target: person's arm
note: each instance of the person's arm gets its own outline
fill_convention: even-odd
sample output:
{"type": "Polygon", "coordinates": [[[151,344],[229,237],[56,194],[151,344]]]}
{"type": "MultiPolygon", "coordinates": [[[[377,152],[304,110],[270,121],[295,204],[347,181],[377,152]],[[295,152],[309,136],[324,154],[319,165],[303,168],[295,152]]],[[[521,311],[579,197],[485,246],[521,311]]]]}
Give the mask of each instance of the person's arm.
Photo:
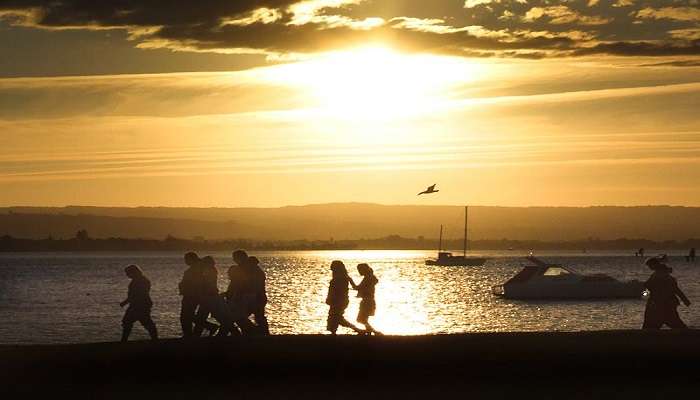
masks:
{"type": "Polygon", "coordinates": [[[675,293],[681,300],[686,306],[690,306],[691,303],[687,297],[683,292],[678,286],[677,281],[674,280],[675,292],[675,293]]]}
{"type": "Polygon", "coordinates": [[[130,304],[133,299],[133,297],[134,285],[133,280],[129,285],[128,289],[127,298],[123,301],[120,303],[120,307],[124,307],[125,305],[130,304]]]}
{"type": "Polygon", "coordinates": [[[354,281],[348,274],[347,277],[349,284],[350,282],[351,287],[355,290],[357,290],[358,286],[354,281]]]}
{"type": "Polygon", "coordinates": [[[333,286],[333,282],[332,281],[329,285],[328,291],[327,294],[326,301],[325,301],[327,305],[331,305],[332,303],[333,286]]]}

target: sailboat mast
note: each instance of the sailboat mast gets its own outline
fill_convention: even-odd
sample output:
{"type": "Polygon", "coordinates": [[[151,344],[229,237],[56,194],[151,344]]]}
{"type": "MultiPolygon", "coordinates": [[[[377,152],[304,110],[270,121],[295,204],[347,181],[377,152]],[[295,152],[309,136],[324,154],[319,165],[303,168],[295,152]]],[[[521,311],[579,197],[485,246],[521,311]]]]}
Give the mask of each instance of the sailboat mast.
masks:
{"type": "Polygon", "coordinates": [[[441,225],[440,228],[439,245],[438,253],[442,251],[442,243],[443,229],[443,225],[441,225]]]}
{"type": "Polygon", "coordinates": [[[468,212],[468,206],[465,206],[465,215],[464,232],[464,236],[463,253],[466,258],[467,250],[467,236],[468,212]]]}

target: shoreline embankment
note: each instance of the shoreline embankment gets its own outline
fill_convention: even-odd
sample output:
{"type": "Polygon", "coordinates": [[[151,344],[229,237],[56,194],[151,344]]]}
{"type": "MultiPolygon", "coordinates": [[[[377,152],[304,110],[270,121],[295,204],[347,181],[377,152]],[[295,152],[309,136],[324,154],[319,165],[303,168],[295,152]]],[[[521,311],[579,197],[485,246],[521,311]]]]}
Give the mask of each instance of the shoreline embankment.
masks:
{"type": "Polygon", "coordinates": [[[503,397],[536,395],[546,398],[565,396],[569,398],[652,398],[696,395],[699,391],[700,330],[651,332],[637,331],[496,333],[419,336],[333,336],[311,335],[198,339],[194,340],[167,339],[154,342],[100,343],[65,345],[0,345],[1,384],[5,392],[31,396],[60,393],[81,394],[99,398],[153,398],[198,395],[208,398],[239,396],[246,398],[417,398],[454,396],[503,397]]]}

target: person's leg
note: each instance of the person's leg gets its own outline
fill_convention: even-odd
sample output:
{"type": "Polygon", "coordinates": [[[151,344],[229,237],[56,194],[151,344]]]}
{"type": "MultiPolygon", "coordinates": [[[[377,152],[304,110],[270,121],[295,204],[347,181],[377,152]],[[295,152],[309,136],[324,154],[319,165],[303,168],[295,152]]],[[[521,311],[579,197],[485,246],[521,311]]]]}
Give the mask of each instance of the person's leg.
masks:
{"type": "Polygon", "coordinates": [[[133,323],[127,323],[123,322],[122,325],[122,332],[121,341],[122,343],[127,342],[131,332],[133,325],[133,323]]]}
{"type": "Polygon", "coordinates": [[[126,311],[124,316],[122,320],[122,331],[121,342],[127,342],[131,332],[134,322],[135,322],[134,317],[134,312],[130,305],[130,307],[126,311]]]}
{"type": "Polygon", "coordinates": [[[366,332],[372,333],[376,335],[382,335],[384,334],[377,330],[370,324],[369,319],[367,319],[367,321],[363,323],[365,327],[366,332]]]}
{"type": "Polygon", "coordinates": [[[265,305],[257,306],[253,313],[254,319],[258,327],[258,329],[262,335],[270,335],[268,321],[265,315],[265,305]]]}
{"type": "Polygon", "coordinates": [[[648,302],[647,303],[644,315],[644,320],[643,324],[642,329],[655,330],[661,329],[663,322],[659,315],[659,311],[656,306],[648,302]]]}
{"type": "Polygon", "coordinates": [[[157,328],[150,314],[149,310],[146,315],[140,320],[141,325],[146,329],[149,334],[151,339],[153,340],[157,340],[158,338],[158,333],[157,328]]]}
{"type": "Polygon", "coordinates": [[[211,305],[211,299],[207,299],[202,301],[196,314],[195,315],[195,323],[193,331],[193,337],[201,337],[203,330],[206,329],[211,332],[216,329],[218,329],[218,325],[211,323],[207,321],[212,309],[211,305]]]}
{"type": "Polygon", "coordinates": [[[687,325],[682,321],[678,313],[677,308],[674,307],[672,310],[668,310],[666,314],[665,323],[672,329],[688,329],[687,325]]]}
{"type": "Polygon", "coordinates": [[[180,319],[183,337],[188,338],[193,335],[193,325],[197,306],[197,302],[193,300],[186,297],[183,297],[181,304],[181,308],[180,319]]]}
{"type": "Polygon", "coordinates": [[[333,308],[331,308],[328,315],[327,320],[327,330],[333,335],[335,335],[339,326],[339,320],[338,315],[333,308]]]}
{"type": "Polygon", "coordinates": [[[345,327],[349,328],[358,333],[361,333],[366,332],[355,325],[351,323],[342,315],[340,315],[338,319],[338,324],[345,327]]]}
{"type": "Polygon", "coordinates": [[[255,334],[257,330],[257,326],[256,325],[252,323],[248,317],[241,317],[235,321],[236,325],[240,328],[240,331],[242,335],[253,335],[255,334]]]}

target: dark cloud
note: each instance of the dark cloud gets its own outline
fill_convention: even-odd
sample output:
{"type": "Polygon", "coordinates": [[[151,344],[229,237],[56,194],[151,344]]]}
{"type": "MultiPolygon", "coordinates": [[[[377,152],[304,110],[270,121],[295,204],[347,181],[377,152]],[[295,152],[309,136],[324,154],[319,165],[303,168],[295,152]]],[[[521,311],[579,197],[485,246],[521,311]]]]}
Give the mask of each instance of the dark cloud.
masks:
{"type": "Polygon", "coordinates": [[[652,57],[667,56],[681,56],[700,55],[700,39],[684,45],[666,44],[643,42],[635,42],[631,43],[625,42],[606,43],[600,44],[590,48],[576,50],[574,54],[579,55],[602,54],[621,56],[648,56],[652,57]]]}
{"type": "Polygon", "coordinates": [[[643,0],[631,2],[576,0],[559,1],[543,0],[483,0],[466,2],[462,0],[349,0],[343,1],[305,0],[318,5],[306,9],[306,15],[298,16],[291,7],[302,0],[203,0],[195,2],[184,0],[57,0],[49,1],[27,0],[0,1],[0,17],[11,18],[14,23],[49,29],[68,28],[81,29],[118,28],[130,31],[141,47],[185,50],[275,54],[308,53],[380,41],[402,49],[452,54],[536,58],[602,54],[620,56],[699,56],[700,23],[695,17],[698,7],[692,0],[676,0],[674,9],[663,8],[664,0],[643,0]],[[274,10],[274,17],[262,18],[253,13],[262,8],[274,10]]]}
{"type": "Polygon", "coordinates": [[[700,67],[700,60],[672,60],[674,61],[670,61],[655,63],[651,63],[641,64],[638,66],[645,67],[700,67]]]}
{"type": "Polygon", "coordinates": [[[203,24],[215,25],[221,18],[240,15],[261,7],[284,8],[296,2],[295,0],[206,0],[197,1],[187,0],[54,0],[49,1],[31,0],[9,0],[0,2],[0,10],[38,10],[34,23],[39,26],[52,27],[93,25],[110,27],[127,26],[147,27],[154,26],[185,26],[203,24]]]}

